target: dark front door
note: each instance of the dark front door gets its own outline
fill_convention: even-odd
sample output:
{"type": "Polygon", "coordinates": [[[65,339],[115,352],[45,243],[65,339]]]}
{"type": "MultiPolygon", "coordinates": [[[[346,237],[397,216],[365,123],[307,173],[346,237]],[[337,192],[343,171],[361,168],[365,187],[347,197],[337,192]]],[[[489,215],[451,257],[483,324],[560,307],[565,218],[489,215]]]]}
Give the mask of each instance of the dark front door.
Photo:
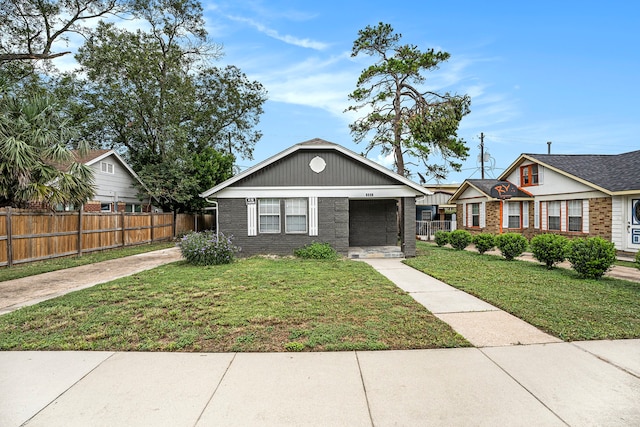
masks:
{"type": "Polygon", "coordinates": [[[393,199],[388,200],[350,200],[349,205],[349,246],[394,246],[398,245],[397,213],[397,201],[393,199]]]}

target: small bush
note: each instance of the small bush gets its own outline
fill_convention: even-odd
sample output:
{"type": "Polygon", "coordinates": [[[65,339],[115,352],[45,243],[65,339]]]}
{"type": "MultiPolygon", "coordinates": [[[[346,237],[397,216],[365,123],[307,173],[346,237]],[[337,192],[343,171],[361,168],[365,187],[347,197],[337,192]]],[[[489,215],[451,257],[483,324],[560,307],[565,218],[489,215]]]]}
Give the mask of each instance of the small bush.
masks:
{"type": "Polygon", "coordinates": [[[572,267],[581,277],[597,279],[601,278],[605,272],[609,270],[616,260],[616,254],[615,245],[611,242],[599,237],[590,237],[592,238],[575,239],[570,242],[567,254],[567,258],[571,263],[572,267]]]}
{"type": "Polygon", "coordinates": [[[240,251],[239,247],[233,245],[232,240],[232,236],[228,237],[221,233],[217,234],[210,230],[202,232],[191,232],[184,235],[178,243],[183,257],[190,263],[194,265],[211,265],[228,264],[234,261],[236,251],[240,251]]]}
{"type": "Polygon", "coordinates": [[[439,230],[435,232],[434,237],[435,243],[440,247],[442,247],[449,243],[450,232],[441,230],[439,230]]]}
{"type": "Polygon", "coordinates": [[[636,253],[635,260],[635,264],[638,269],[640,269],[640,251],[636,253]]]}
{"type": "Polygon", "coordinates": [[[547,269],[552,269],[556,263],[563,262],[566,258],[569,239],[564,236],[553,234],[541,234],[533,237],[530,242],[531,248],[534,258],[546,265],[547,269]]]}
{"type": "Polygon", "coordinates": [[[516,233],[504,233],[496,236],[495,241],[497,248],[501,251],[502,255],[505,259],[510,261],[519,256],[526,250],[528,243],[527,239],[523,235],[516,233]]]}
{"type": "Polygon", "coordinates": [[[449,238],[449,242],[454,249],[459,250],[464,250],[472,241],[472,237],[471,233],[465,230],[455,230],[450,233],[449,238]]]}
{"type": "Polygon", "coordinates": [[[294,256],[305,259],[327,259],[334,260],[338,258],[337,252],[333,249],[329,243],[313,242],[305,246],[294,251],[294,256]]]}
{"type": "Polygon", "coordinates": [[[495,242],[494,235],[487,233],[481,233],[473,236],[473,242],[476,248],[481,255],[488,251],[495,247],[495,242]]]}
{"type": "Polygon", "coordinates": [[[286,351],[291,352],[300,352],[304,350],[304,344],[299,342],[293,341],[285,343],[284,347],[286,351]]]}

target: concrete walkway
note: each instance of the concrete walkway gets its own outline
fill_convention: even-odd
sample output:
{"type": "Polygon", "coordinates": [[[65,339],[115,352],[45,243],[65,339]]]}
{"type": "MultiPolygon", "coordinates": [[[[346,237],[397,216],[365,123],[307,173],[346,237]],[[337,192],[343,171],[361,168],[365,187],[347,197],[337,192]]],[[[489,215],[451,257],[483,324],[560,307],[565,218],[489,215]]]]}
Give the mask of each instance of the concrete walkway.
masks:
{"type": "Polygon", "coordinates": [[[367,259],[366,262],[402,289],[407,292],[418,302],[423,305],[437,317],[450,325],[476,347],[505,346],[504,345],[557,343],[562,341],[541,331],[516,317],[499,309],[492,305],[408,266],[396,259],[367,259]]]}
{"type": "Polygon", "coordinates": [[[13,280],[0,282],[0,315],[16,310],[22,307],[35,304],[67,293],[135,274],[182,258],[178,247],[143,253],[124,258],[110,260],[62,270],[55,271],[34,276],[13,280]]]}
{"type": "MultiPolygon", "coordinates": [[[[69,352],[0,352],[0,426],[365,426],[443,426],[492,425],[583,426],[588,425],[639,426],[640,418],[640,340],[600,341],[564,343],[488,304],[406,266],[396,259],[366,260],[474,344],[477,348],[397,351],[317,353],[205,353],[69,352]]],[[[139,257],[118,260],[119,270],[143,266],[139,257]]],[[[76,270],[67,270],[63,277],[80,280],[76,270]]],[[[169,262],[169,256],[155,258],[169,262]]],[[[93,275],[103,280],[106,274],[93,275]]]]}

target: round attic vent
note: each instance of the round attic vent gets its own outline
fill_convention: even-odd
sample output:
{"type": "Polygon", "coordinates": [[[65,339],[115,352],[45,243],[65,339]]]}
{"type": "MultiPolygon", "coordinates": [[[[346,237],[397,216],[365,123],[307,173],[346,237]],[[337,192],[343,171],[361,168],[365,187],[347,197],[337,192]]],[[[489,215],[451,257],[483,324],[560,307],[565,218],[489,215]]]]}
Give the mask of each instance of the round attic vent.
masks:
{"type": "Polygon", "coordinates": [[[326,162],[325,161],[322,157],[316,156],[310,161],[309,166],[314,173],[320,173],[324,170],[326,166],[326,162]]]}

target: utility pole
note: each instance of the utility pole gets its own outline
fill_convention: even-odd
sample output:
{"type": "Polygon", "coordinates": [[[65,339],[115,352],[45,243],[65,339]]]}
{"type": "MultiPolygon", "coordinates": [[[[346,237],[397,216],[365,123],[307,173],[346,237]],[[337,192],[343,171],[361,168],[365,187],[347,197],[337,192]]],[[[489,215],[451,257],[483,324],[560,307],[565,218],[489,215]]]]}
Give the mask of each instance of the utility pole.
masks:
{"type": "Polygon", "coordinates": [[[481,179],[485,179],[484,159],[484,135],[481,131],[480,140],[480,151],[481,171],[481,179]]]}

